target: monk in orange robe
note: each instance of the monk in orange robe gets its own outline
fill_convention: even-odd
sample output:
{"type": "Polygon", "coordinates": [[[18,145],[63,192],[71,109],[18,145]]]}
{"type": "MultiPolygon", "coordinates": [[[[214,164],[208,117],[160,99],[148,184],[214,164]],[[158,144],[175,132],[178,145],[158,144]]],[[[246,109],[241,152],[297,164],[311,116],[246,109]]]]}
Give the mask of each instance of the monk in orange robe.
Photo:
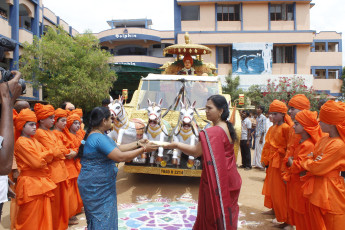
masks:
{"type": "Polygon", "coordinates": [[[54,190],[54,197],[52,200],[52,205],[53,223],[54,229],[60,230],[64,230],[68,227],[69,211],[68,188],[68,172],[65,163],[65,157],[69,152],[58,139],[50,129],[53,127],[54,123],[55,110],[52,105],[43,105],[37,102],[34,107],[39,126],[34,137],[45,147],[53,152],[54,156],[54,160],[49,166],[51,178],[58,187],[54,190]]]}
{"type": "Polygon", "coordinates": [[[69,183],[68,183],[69,217],[69,223],[70,225],[79,223],[77,218],[74,216],[77,214],[78,206],[78,202],[80,198],[79,193],[75,194],[77,184],[77,179],[79,174],[76,168],[75,162],[74,158],[78,155],[77,154],[76,150],[69,147],[66,147],[71,145],[68,140],[63,130],[65,129],[67,122],[68,111],[60,108],[55,111],[55,115],[54,128],[53,132],[59,140],[63,145],[65,149],[67,149],[69,153],[64,157],[66,157],[65,162],[68,173],[68,179],[69,183]]]}
{"type": "Polygon", "coordinates": [[[18,168],[20,171],[16,188],[17,202],[19,209],[15,226],[17,230],[23,229],[26,230],[30,229],[49,230],[53,229],[52,214],[51,200],[54,196],[53,192],[57,187],[50,177],[50,169],[49,165],[54,159],[54,155],[52,151],[47,149],[34,138],[32,138],[36,131],[36,122],[37,120],[34,112],[29,109],[23,109],[14,120],[16,135],[21,134],[21,136],[15,141],[14,152],[16,159],[18,168]]]}
{"type": "MultiPolygon", "coordinates": [[[[81,209],[83,205],[79,192],[77,181],[79,173],[78,168],[78,164],[75,159],[69,159],[70,162],[68,163],[71,171],[73,170],[73,174],[69,180],[70,182],[70,187],[69,191],[70,195],[70,200],[73,200],[73,202],[70,202],[70,206],[74,211],[74,215],[75,215],[81,212],[81,209]]],[[[72,114],[67,117],[67,121],[65,129],[63,131],[67,139],[67,143],[66,147],[76,152],[78,152],[81,142],[79,138],[78,138],[76,134],[77,132],[80,128],[81,120],[80,116],[75,114],[72,114]]]]}
{"type": "MultiPolygon", "coordinates": [[[[297,94],[291,98],[288,104],[288,113],[293,121],[295,120],[295,117],[297,113],[303,110],[309,110],[310,108],[310,102],[308,98],[305,95],[301,94],[297,94]]],[[[293,123],[290,128],[289,135],[288,145],[286,155],[283,166],[282,170],[284,171],[285,169],[286,163],[289,157],[293,155],[294,150],[299,143],[299,142],[301,138],[300,134],[296,134],[295,131],[293,123]]]]}
{"type": "MultiPolygon", "coordinates": [[[[267,185],[269,184],[269,179],[267,175],[269,172],[270,168],[268,167],[269,163],[270,155],[270,144],[269,140],[273,126],[271,126],[267,132],[265,138],[265,143],[262,152],[261,159],[261,163],[266,169],[266,175],[262,191],[262,195],[264,195],[265,196],[264,201],[264,206],[270,209],[274,208],[273,207],[271,198],[269,190],[267,185]]],[[[274,214],[274,212],[267,212],[264,214],[274,214]]],[[[270,114],[268,119],[272,120],[272,116],[270,114]]]]}
{"type": "Polygon", "coordinates": [[[309,201],[308,211],[313,230],[336,230],[344,228],[345,220],[345,186],[344,179],[340,176],[340,172],[345,170],[345,104],[341,102],[336,102],[331,100],[326,102],[321,108],[319,116],[321,129],[325,133],[329,134],[322,137],[316,144],[314,152],[306,160],[301,163],[301,166],[308,171],[306,176],[308,178],[303,186],[303,194],[309,201]]]}
{"type": "MultiPolygon", "coordinates": [[[[303,110],[309,110],[310,108],[310,102],[308,98],[304,95],[302,94],[297,94],[291,98],[288,104],[288,113],[293,121],[294,120],[297,113],[303,110]]],[[[282,168],[283,176],[288,170],[286,166],[286,165],[288,161],[289,157],[293,157],[295,153],[294,152],[296,148],[299,144],[301,138],[300,134],[296,134],[295,131],[293,124],[292,126],[291,124],[289,132],[289,136],[287,148],[286,155],[283,161],[282,168]]],[[[293,211],[289,205],[288,206],[288,211],[290,219],[288,220],[289,224],[294,225],[293,218],[292,219],[293,213],[293,211]]],[[[287,180],[287,198],[288,198],[294,194],[290,194],[289,190],[290,186],[289,187],[289,183],[287,180]]],[[[289,178],[288,174],[285,178],[285,180],[289,178]]],[[[288,202],[289,204],[289,199],[288,202]]]]}
{"type": "Polygon", "coordinates": [[[272,221],[274,222],[288,223],[287,202],[286,185],[282,179],[281,172],[281,166],[286,153],[289,131],[290,127],[288,123],[291,122],[291,118],[287,113],[287,106],[282,102],[278,100],[275,100],[270,104],[269,111],[275,124],[276,125],[272,126],[271,134],[268,141],[270,146],[269,161],[269,169],[267,173],[267,188],[268,188],[276,218],[277,219],[272,221]]]}
{"type": "MultiPolygon", "coordinates": [[[[76,135],[79,141],[80,144],[83,139],[84,139],[85,133],[86,133],[84,129],[83,118],[83,114],[82,109],[77,108],[69,113],[71,114],[75,114],[79,116],[81,120],[81,124],[79,129],[76,133],[76,135]]],[[[76,165],[78,172],[79,173],[80,173],[81,167],[80,159],[78,156],[75,160],[76,165]]]]}
{"type": "Polygon", "coordinates": [[[84,129],[83,117],[83,113],[82,109],[78,108],[76,109],[71,111],[70,113],[73,114],[77,114],[81,119],[81,123],[80,128],[77,132],[76,134],[78,138],[79,140],[80,138],[80,141],[84,139],[85,133],[86,133],[84,129]]]}
{"type": "MultiPolygon", "coordinates": [[[[13,230],[15,229],[15,222],[18,210],[17,202],[15,197],[13,198],[11,198],[10,211],[10,216],[11,224],[10,229],[13,230]]],[[[13,161],[12,170],[10,174],[9,173],[9,177],[15,184],[10,186],[13,191],[15,191],[17,180],[17,179],[19,175],[19,170],[18,170],[16,161],[14,156],[13,161]]],[[[14,107],[13,111],[17,114],[12,116],[14,117],[19,114],[21,110],[28,108],[30,108],[30,104],[26,101],[23,101],[19,100],[14,104],[14,107]]]]}
{"type": "Polygon", "coordinates": [[[311,225],[309,219],[306,214],[307,210],[306,211],[307,202],[306,198],[303,197],[302,186],[305,182],[300,179],[300,174],[306,170],[300,165],[307,157],[310,153],[314,151],[315,144],[319,141],[322,136],[322,132],[317,119],[318,113],[307,110],[303,110],[295,115],[295,125],[294,127],[296,134],[299,134],[301,138],[299,144],[295,147],[292,155],[288,159],[286,166],[286,172],[283,178],[287,182],[288,190],[288,204],[290,209],[289,213],[297,230],[312,230],[311,225]]]}

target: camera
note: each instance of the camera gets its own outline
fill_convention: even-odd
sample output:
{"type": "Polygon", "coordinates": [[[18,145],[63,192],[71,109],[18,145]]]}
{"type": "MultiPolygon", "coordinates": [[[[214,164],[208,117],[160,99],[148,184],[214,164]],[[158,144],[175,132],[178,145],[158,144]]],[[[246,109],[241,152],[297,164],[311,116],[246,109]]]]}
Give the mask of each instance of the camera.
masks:
{"type": "MultiPolygon", "coordinates": [[[[5,68],[0,67],[0,71],[2,78],[1,76],[0,83],[7,82],[14,78],[14,76],[11,72],[4,69],[5,68]]],[[[25,94],[26,92],[26,85],[24,80],[23,79],[19,79],[18,83],[20,84],[22,89],[22,93],[20,94],[25,94]]]]}

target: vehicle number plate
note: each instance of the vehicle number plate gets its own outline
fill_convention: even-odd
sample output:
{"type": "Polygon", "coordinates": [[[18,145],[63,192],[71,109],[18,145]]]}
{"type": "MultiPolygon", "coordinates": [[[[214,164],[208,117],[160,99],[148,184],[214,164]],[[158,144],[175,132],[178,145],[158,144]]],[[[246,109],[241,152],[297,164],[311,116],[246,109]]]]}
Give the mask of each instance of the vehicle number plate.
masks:
{"type": "Polygon", "coordinates": [[[179,176],[183,176],[184,172],[184,170],[182,169],[160,169],[160,174],[163,175],[170,175],[179,176]]]}

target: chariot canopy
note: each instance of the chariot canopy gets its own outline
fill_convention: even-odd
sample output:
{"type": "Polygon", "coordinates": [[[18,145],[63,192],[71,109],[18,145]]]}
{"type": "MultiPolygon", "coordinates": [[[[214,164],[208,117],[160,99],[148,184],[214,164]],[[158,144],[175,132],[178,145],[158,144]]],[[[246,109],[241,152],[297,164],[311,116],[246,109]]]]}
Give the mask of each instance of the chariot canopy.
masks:
{"type": "Polygon", "coordinates": [[[209,54],[212,52],[211,49],[203,45],[195,44],[191,44],[190,41],[188,32],[186,32],[185,37],[185,44],[178,44],[167,47],[163,50],[163,54],[169,54],[184,55],[188,54],[191,55],[200,55],[209,54]]]}

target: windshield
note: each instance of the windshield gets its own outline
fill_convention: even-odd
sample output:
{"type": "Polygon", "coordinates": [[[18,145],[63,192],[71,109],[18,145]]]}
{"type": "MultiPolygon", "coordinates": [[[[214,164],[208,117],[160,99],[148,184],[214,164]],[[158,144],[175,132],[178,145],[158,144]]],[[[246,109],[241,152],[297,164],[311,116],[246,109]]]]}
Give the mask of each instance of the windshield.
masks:
{"type": "MultiPolygon", "coordinates": [[[[147,98],[154,102],[158,103],[161,98],[163,99],[162,108],[168,108],[174,101],[183,85],[182,81],[168,80],[144,80],[142,85],[138,103],[138,109],[145,109],[148,107],[147,98]]],[[[215,94],[219,94],[218,82],[192,81],[185,81],[185,92],[190,102],[196,101],[196,108],[205,108],[207,98],[215,94]]],[[[180,102],[176,109],[176,110],[180,110],[180,102]]]]}

